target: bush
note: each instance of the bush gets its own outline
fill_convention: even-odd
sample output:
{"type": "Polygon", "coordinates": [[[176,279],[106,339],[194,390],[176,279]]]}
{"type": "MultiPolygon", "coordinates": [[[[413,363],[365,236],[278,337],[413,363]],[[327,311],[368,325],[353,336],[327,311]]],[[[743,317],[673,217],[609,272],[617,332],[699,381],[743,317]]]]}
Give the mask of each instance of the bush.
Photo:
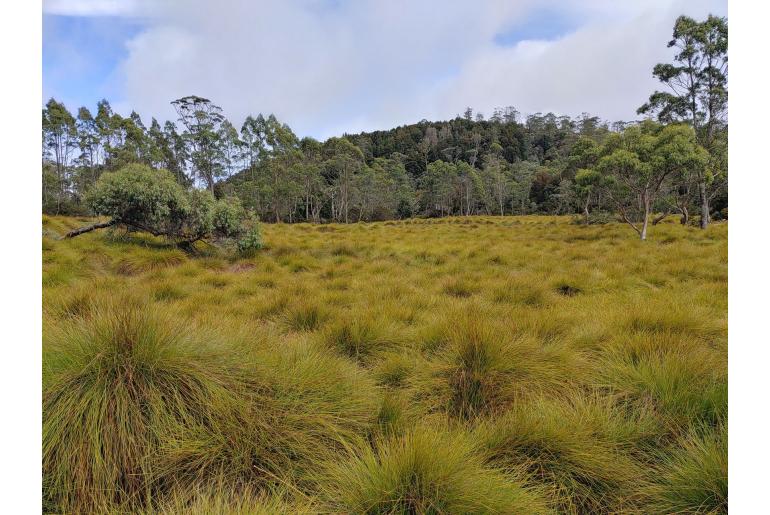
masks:
{"type": "Polygon", "coordinates": [[[217,234],[223,237],[232,237],[240,235],[243,221],[246,216],[246,212],[242,206],[239,199],[235,197],[230,197],[217,201],[212,210],[212,218],[213,228],[217,234]]]}
{"type": "MultiPolygon", "coordinates": [[[[168,170],[156,170],[144,165],[132,164],[117,171],[103,174],[87,195],[87,203],[96,215],[110,216],[112,225],[121,225],[130,230],[146,231],[157,236],[164,236],[178,243],[190,244],[199,240],[210,239],[228,246],[234,246],[243,254],[251,254],[262,247],[259,225],[254,215],[245,210],[237,198],[216,199],[208,190],[185,190],[168,170]]],[[[67,236],[76,236],[82,232],[74,231],[67,236]]]]}
{"type": "Polygon", "coordinates": [[[253,256],[258,250],[262,249],[263,245],[260,226],[255,217],[250,217],[246,227],[237,243],[237,249],[244,257],[253,256]]]}

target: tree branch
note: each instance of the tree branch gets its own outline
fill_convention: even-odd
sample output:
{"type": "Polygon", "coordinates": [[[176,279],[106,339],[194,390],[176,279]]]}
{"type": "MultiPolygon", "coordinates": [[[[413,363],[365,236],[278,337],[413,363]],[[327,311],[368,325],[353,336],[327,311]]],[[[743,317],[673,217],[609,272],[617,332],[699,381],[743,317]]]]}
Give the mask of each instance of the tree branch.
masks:
{"type": "Polygon", "coordinates": [[[112,220],[95,224],[88,226],[79,228],[71,231],[67,233],[64,237],[67,238],[72,238],[80,235],[86,233],[99,229],[106,228],[117,224],[119,220],[113,219],[112,220]]]}

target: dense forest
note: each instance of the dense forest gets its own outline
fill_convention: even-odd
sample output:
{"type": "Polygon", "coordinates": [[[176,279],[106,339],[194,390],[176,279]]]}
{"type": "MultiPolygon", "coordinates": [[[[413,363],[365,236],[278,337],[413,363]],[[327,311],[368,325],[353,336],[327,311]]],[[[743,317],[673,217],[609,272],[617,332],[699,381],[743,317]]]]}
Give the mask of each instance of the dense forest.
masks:
{"type": "Polygon", "coordinates": [[[656,91],[638,111],[644,120],[611,123],[585,113],[576,118],[548,113],[523,116],[512,106],[495,109],[488,118],[469,107],[451,121],[422,121],[388,130],[334,137],[323,142],[307,137],[301,138],[273,115],[248,116],[239,129],[223,115],[223,109],[204,97],[190,96],[172,101],[179,119],[162,123],[153,118],[147,126],[135,111],[126,118],[113,111],[107,99],[98,102],[95,113],[83,106],[74,115],[61,103],[51,98],[43,110],[43,211],[52,214],[88,214],[88,206],[82,201],[101,175],[135,162],[170,171],[182,186],[209,189],[217,198],[236,196],[264,222],[372,221],[419,216],[533,214],[580,214],[585,223],[601,222],[615,216],[631,225],[644,238],[647,226],[675,213],[685,225],[696,218],[704,229],[710,219],[727,217],[727,21],[710,15],[703,23],[683,16],[677,20],[669,46],[677,50],[673,63],[660,63],[652,71],[668,91],[656,91]]]}

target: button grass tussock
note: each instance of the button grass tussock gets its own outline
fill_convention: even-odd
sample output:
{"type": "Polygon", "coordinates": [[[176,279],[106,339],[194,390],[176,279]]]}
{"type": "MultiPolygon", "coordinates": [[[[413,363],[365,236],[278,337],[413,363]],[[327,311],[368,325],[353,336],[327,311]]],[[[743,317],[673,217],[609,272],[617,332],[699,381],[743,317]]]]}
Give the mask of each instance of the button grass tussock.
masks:
{"type": "Polygon", "coordinates": [[[45,513],[513,514],[546,513],[727,513],[727,223],[716,222],[704,233],[670,218],[657,225],[644,243],[619,224],[577,225],[569,217],[455,217],[352,224],[262,224],[263,249],[247,256],[196,244],[184,251],[160,238],[116,229],[65,239],[62,235],[95,220],[43,216],[43,496],[45,513]]]}

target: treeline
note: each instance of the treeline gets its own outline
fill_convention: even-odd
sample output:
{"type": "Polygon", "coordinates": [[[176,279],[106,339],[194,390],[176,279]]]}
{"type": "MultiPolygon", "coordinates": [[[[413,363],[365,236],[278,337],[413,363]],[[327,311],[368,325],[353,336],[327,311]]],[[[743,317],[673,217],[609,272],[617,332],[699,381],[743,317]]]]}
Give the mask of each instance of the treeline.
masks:
{"type": "Polygon", "coordinates": [[[679,50],[674,63],[656,65],[653,74],[669,87],[669,92],[655,92],[639,112],[658,119],[661,126],[650,121],[612,124],[585,113],[577,118],[540,113],[523,117],[512,107],[498,108],[487,118],[469,108],[452,120],[437,122],[425,121],[388,130],[331,138],[324,142],[300,137],[273,116],[248,116],[239,129],[223,116],[221,108],[205,98],[191,96],[172,101],[179,119],[161,124],[153,117],[148,128],[135,112],[126,118],[114,113],[106,99],[98,103],[95,116],[84,106],[74,115],[52,98],[43,109],[43,209],[54,214],[83,212],[82,199],[101,174],[133,162],[169,170],[181,185],[205,187],[219,197],[234,195],[267,222],[325,221],[354,222],[421,216],[546,213],[551,214],[583,213],[587,222],[603,218],[591,213],[615,212],[631,223],[644,223],[646,212],[679,213],[686,224],[695,209],[704,228],[710,217],[726,215],[727,139],[727,27],[725,19],[710,17],[702,23],[683,16],[677,20],[670,46],[679,50]],[[625,168],[611,167],[606,159],[620,149],[628,152],[625,168]],[[676,132],[678,147],[664,155],[656,138],[670,138],[676,132]],[[698,154],[696,160],[678,164],[671,160],[698,154]],[[688,125],[692,135],[665,126],[688,125]],[[642,190],[631,184],[641,180],[642,190]],[[662,177],[655,173],[670,168],[662,177]]]}
{"type": "Polygon", "coordinates": [[[570,209],[554,197],[564,163],[576,141],[582,136],[601,141],[611,130],[597,118],[584,115],[578,120],[552,115],[533,115],[520,122],[514,108],[498,111],[486,122],[468,108],[464,116],[445,122],[422,122],[387,131],[349,135],[320,142],[310,138],[298,138],[289,127],[272,116],[248,116],[239,130],[222,115],[219,107],[201,97],[188,97],[175,101],[182,123],[152,119],[148,129],[136,112],[125,118],[114,112],[106,99],[98,103],[95,117],[87,107],[81,107],[75,116],[62,104],[51,98],[43,112],[44,157],[43,172],[43,203],[45,212],[62,213],[81,212],[83,197],[101,174],[135,162],[171,171],[181,184],[204,186],[220,196],[232,192],[267,221],[377,220],[421,215],[438,216],[451,214],[561,212],[570,209]]]}

